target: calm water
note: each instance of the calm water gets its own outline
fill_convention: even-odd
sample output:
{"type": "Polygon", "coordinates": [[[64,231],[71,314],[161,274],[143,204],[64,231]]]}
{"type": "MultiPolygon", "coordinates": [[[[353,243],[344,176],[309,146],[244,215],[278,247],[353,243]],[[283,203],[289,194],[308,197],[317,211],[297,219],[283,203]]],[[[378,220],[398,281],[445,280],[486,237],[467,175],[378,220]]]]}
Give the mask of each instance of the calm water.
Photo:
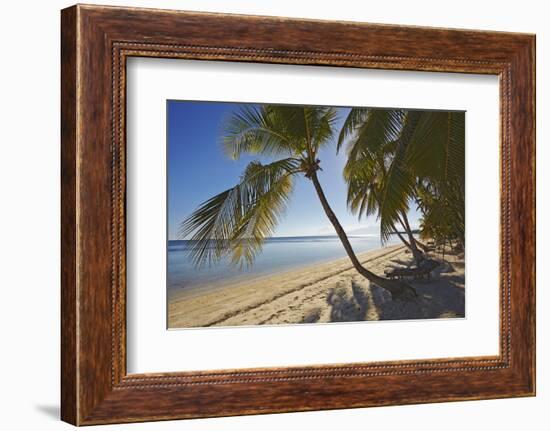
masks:
{"type": "MultiPolygon", "coordinates": [[[[333,260],[347,256],[338,236],[310,236],[308,237],[277,237],[266,240],[261,253],[257,256],[253,266],[241,269],[230,265],[228,261],[222,261],[213,266],[200,268],[196,268],[188,256],[187,249],[189,241],[184,240],[168,241],[168,265],[167,281],[169,293],[174,293],[183,289],[197,289],[214,285],[218,285],[222,282],[235,281],[239,278],[273,274],[290,270],[299,267],[333,260]]],[[[349,238],[356,253],[377,249],[382,247],[379,236],[358,236],[349,238]]],[[[386,245],[396,244],[400,242],[398,238],[392,236],[386,245]]]]}

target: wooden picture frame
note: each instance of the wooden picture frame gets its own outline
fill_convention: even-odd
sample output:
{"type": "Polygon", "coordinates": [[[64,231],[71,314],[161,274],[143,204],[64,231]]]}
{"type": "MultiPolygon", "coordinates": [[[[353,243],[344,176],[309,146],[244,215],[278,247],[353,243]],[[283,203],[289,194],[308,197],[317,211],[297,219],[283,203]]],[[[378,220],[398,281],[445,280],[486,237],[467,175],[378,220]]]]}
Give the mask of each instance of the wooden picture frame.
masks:
{"type": "Polygon", "coordinates": [[[414,27],[110,7],[77,5],[62,11],[61,41],[62,201],[62,236],[61,417],[65,422],[81,425],[405,404],[527,396],[535,395],[535,35],[414,27]],[[126,374],[125,195],[125,122],[126,60],[132,56],[355,67],[381,69],[492,74],[500,77],[501,216],[500,355],[494,356],[239,370],[145,374],[126,374]]]}

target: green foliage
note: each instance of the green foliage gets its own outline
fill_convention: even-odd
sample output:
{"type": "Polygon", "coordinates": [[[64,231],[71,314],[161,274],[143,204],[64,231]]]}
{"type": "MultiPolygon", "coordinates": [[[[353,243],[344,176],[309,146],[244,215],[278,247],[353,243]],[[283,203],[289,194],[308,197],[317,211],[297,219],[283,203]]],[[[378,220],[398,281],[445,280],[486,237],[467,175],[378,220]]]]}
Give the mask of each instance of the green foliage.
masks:
{"type": "Polygon", "coordinates": [[[309,150],[315,151],[332,140],[336,118],[336,110],[328,107],[300,107],[281,105],[246,105],[236,112],[232,113],[225,122],[222,141],[226,152],[232,159],[237,159],[244,154],[253,155],[257,154],[276,157],[282,155],[302,155],[309,150]]]}
{"type": "Polygon", "coordinates": [[[190,254],[197,265],[214,262],[229,254],[233,263],[252,263],[256,254],[261,248],[264,238],[269,237],[286,209],[293,187],[293,175],[300,164],[298,159],[288,158],[264,165],[256,161],[249,164],[241,178],[240,183],[206,201],[188,218],[180,226],[179,236],[183,238],[190,236],[191,243],[190,254]]]}
{"type": "Polygon", "coordinates": [[[359,216],[376,214],[380,219],[382,239],[387,239],[402,215],[408,211],[411,203],[416,203],[423,213],[422,225],[425,232],[437,230],[464,243],[464,185],[465,147],[464,134],[465,114],[461,112],[386,110],[360,108],[351,110],[340,133],[339,147],[347,141],[348,160],[343,174],[348,184],[348,204],[351,210],[359,216]]]}

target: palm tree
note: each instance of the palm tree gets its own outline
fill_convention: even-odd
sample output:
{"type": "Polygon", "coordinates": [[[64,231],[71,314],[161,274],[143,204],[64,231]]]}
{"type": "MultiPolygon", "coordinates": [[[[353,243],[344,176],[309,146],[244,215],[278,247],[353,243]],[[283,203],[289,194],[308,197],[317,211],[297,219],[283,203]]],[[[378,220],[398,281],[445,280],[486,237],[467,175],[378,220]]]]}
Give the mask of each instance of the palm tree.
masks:
{"type": "Polygon", "coordinates": [[[386,240],[391,233],[397,231],[396,224],[400,224],[408,235],[411,251],[418,262],[420,255],[417,245],[423,246],[413,235],[406,215],[411,203],[416,203],[423,213],[423,227],[443,231],[443,225],[453,224],[452,232],[463,245],[464,239],[464,112],[390,110],[358,108],[351,110],[343,125],[338,142],[338,150],[347,141],[348,159],[344,172],[348,185],[348,204],[353,212],[359,215],[377,214],[380,220],[382,238],[386,240]],[[441,217],[445,208],[445,218],[441,217]]]}
{"type": "Polygon", "coordinates": [[[260,252],[265,239],[271,236],[285,211],[297,177],[302,175],[311,181],[327,217],[333,226],[355,269],[365,278],[390,292],[394,299],[410,299],[416,296],[414,289],[401,281],[385,279],[366,269],[356,256],[343,228],[327,200],[317,174],[320,169],[319,150],[334,141],[337,111],[330,107],[264,105],[260,106],[247,105],[230,116],[224,127],[223,145],[226,153],[235,160],[246,154],[272,157],[277,159],[267,165],[254,160],[247,166],[238,184],[204,202],[180,225],[180,238],[191,238],[190,253],[196,265],[215,262],[228,255],[234,264],[252,264],[256,255],[260,252]]]}
{"type": "MultiPolygon", "coordinates": [[[[346,141],[348,149],[348,157],[344,172],[344,177],[348,185],[348,205],[352,212],[358,215],[360,220],[362,216],[376,215],[381,219],[386,198],[390,197],[387,182],[391,174],[396,174],[391,169],[393,160],[399,147],[400,141],[404,139],[407,130],[413,127],[417,120],[416,116],[409,116],[404,110],[389,109],[353,108],[347,116],[339,135],[337,149],[339,151],[346,141]]],[[[418,242],[414,237],[407,215],[408,202],[400,202],[398,209],[392,217],[381,226],[381,237],[383,241],[387,240],[391,233],[396,233],[401,240],[410,250],[417,263],[424,259],[418,247],[418,242]],[[398,232],[397,222],[407,235],[408,241],[398,232]]]]}

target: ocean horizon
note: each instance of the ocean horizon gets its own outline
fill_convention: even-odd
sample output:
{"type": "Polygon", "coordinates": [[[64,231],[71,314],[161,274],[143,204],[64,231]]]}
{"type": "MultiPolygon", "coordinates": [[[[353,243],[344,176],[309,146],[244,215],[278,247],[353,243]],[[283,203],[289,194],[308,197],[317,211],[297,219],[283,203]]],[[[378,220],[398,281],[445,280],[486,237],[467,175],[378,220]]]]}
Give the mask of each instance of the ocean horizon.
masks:
{"type": "MultiPolygon", "coordinates": [[[[340,239],[335,235],[321,235],[317,236],[299,236],[273,237],[266,239],[262,250],[257,256],[253,265],[240,267],[232,265],[227,258],[215,264],[208,266],[196,267],[189,256],[188,251],[191,240],[169,240],[167,246],[167,285],[168,293],[172,294],[186,290],[203,290],[226,283],[284,272],[310,265],[320,264],[347,256],[340,239]]],[[[356,253],[361,253],[400,243],[399,238],[395,235],[391,235],[388,241],[383,245],[378,234],[368,235],[349,235],[348,237],[353,248],[356,253]]]]}

